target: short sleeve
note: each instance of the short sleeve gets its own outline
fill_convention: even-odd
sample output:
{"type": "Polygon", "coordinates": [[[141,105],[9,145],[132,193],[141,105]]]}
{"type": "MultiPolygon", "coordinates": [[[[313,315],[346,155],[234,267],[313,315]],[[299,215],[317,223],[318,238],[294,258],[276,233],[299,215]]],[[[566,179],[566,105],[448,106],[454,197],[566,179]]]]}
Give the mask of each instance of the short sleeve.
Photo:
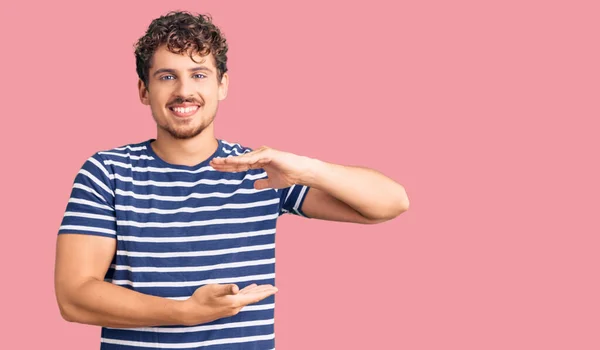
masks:
{"type": "Polygon", "coordinates": [[[75,177],[71,192],[58,234],[75,233],[102,236],[116,238],[116,218],[114,204],[114,199],[115,195],[112,186],[111,175],[106,168],[100,155],[96,153],[85,162],[75,177]]]}
{"type": "Polygon", "coordinates": [[[306,195],[310,189],[310,187],[303,185],[296,184],[287,188],[279,189],[278,190],[280,197],[279,212],[279,216],[288,213],[304,217],[309,218],[302,210],[302,206],[306,197],[306,195]]]}

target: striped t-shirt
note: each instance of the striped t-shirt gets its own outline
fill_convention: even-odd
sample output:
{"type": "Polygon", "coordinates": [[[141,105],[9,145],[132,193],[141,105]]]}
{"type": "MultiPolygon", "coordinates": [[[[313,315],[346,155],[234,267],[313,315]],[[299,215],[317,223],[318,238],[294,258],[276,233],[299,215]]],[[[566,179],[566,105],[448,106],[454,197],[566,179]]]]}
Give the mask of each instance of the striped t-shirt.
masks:
{"type": "MultiPolygon", "coordinates": [[[[210,158],[237,156],[253,150],[238,144],[218,139],[218,148],[209,158],[195,166],[176,165],[165,162],[154,153],[150,144],[154,139],[147,141],[96,153],[85,161],[76,177],[58,234],[75,233],[103,236],[116,240],[117,250],[106,276],[106,281],[146,294],[180,300],[189,298],[199,286],[212,283],[226,284],[235,283],[241,288],[253,283],[275,285],[275,243],[276,221],[284,212],[306,217],[301,208],[309,186],[295,185],[285,189],[254,189],[253,181],[267,176],[263,169],[253,169],[243,172],[220,172],[209,166],[210,158]]],[[[235,315],[195,326],[170,326],[122,329],[103,327],[101,334],[101,349],[154,349],[158,348],[181,349],[271,349],[275,348],[274,329],[274,310],[275,294],[255,304],[248,305],[235,315]]]]}

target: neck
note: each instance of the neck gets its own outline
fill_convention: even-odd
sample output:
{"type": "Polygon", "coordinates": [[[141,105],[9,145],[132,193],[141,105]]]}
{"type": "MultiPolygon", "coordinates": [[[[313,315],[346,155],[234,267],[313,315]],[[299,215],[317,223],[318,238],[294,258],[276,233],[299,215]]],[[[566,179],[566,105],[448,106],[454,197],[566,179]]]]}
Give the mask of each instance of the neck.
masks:
{"type": "Polygon", "coordinates": [[[195,137],[188,139],[176,139],[163,129],[157,128],[157,139],[151,143],[152,149],[160,158],[169,163],[177,165],[193,166],[202,162],[212,155],[216,150],[218,146],[218,142],[214,135],[212,124],[195,137]]]}

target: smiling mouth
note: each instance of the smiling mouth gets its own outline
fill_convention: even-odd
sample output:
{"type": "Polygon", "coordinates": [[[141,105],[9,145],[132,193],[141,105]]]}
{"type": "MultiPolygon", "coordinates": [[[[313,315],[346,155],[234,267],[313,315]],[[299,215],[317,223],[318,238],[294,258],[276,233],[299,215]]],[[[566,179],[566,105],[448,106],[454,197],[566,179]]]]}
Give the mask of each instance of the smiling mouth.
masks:
{"type": "Polygon", "coordinates": [[[188,117],[193,115],[199,110],[200,106],[196,105],[192,106],[182,107],[169,107],[169,110],[176,116],[182,118],[188,117]]]}

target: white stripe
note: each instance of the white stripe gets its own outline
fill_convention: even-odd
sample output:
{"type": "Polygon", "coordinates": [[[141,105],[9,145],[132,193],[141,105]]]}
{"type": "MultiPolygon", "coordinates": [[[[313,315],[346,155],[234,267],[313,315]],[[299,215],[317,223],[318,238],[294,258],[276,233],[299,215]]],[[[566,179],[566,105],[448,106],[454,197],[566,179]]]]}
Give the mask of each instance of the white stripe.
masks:
{"type": "Polygon", "coordinates": [[[287,203],[288,199],[295,187],[295,185],[292,185],[289,189],[287,194],[286,195],[284,202],[285,203],[287,203]]]}
{"type": "Polygon", "coordinates": [[[105,198],[93,189],[89,187],[82,184],[76,183],[74,183],[73,188],[78,188],[93,194],[104,202],[108,204],[108,203],[105,198]]]}
{"type": "MultiPolygon", "coordinates": [[[[205,331],[247,327],[269,325],[274,324],[274,320],[272,317],[271,319],[250,321],[240,322],[234,322],[221,324],[211,325],[198,326],[186,327],[154,327],[132,328],[127,328],[122,330],[128,330],[145,332],[168,333],[187,333],[205,331]]],[[[106,327],[112,329],[117,329],[121,330],[123,328],[116,328],[106,327]]]]}
{"type": "Polygon", "coordinates": [[[75,212],[68,211],[63,215],[65,216],[82,217],[86,218],[103,220],[110,221],[116,221],[116,218],[114,217],[96,214],[87,213],[75,212]]]}
{"type": "Polygon", "coordinates": [[[91,157],[87,160],[89,161],[97,167],[105,174],[107,178],[110,178],[110,174],[109,173],[103,165],[94,158],[92,157],[91,157]]]}
{"type": "Polygon", "coordinates": [[[301,201],[304,196],[305,192],[306,192],[307,188],[306,186],[302,186],[302,188],[299,195],[298,196],[296,202],[294,206],[295,209],[300,209],[299,206],[301,201]]]}
{"type": "Polygon", "coordinates": [[[150,287],[197,287],[208,284],[227,284],[239,282],[253,281],[271,279],[275,277],[274,273],[266,274],[246,276],[223,278],[210,279],[199,281],[185,281],[163,282],[139,282],[127,280],[112,280],[112,284],[123,285],[128,285],[135,288],[150,287]]]}
{"type": "Polygon", "coordinates": [[[99,154],[106,155],[118,156],[120,157],[129,158],[133,160],[147,159],[148,160],[154,160],[154,158],[150,156],[144,155],[136,156],[129,153],[121,154],[123,153],[105,152],[98,152],[99,154]]]}
{"type": "Polygon", "coordinates": [[[260,311],[264,310],[273,309],[274,308],[274,304],[272,303],[273,304],[268,304],[252,305],[248,305],[241,309],[240,311],[260,311]]]}
{"type": "Polygon", "coordinates": [[[118,265],[112,264],[111,267],[116,270],[124,270],[134,272],[190,272],[207,271],[219,269],[253,266],[266,265],[275,263],[275,258],[267,259],[247,261],[243,262],[227,263],[205,266],[174,267],[133,267],[125,265],[118,265]]]}
{"type": "Polygon", "coordinates": [[[111,211],[114,212],[114,209],[108,206],[90,201],[89,200],[74,198],[70,198],[68,202],[69,202],[86,205],[111,211]]]}
{"type": "Polygon", "coordinates": [[[272,214],[270,215],[265,215],[252,217],[238,218],[215,219],[186,222],[140,222],[124,220],[118,220],[116,225],[123,226],[130,226],[143,228],[146,227],[165,228],[172,227],[194,227],[211,225],[244,223],[257,222],[277,219],[278,215],[276,214],[272,214]]]}
{"type": "Polygon", "coordinates": [[[253,188],[249,189],[241,188],[231,193],[222,193],[218,192],[208,193],[192,193],[186,196],[165,196],[153,194],[138,194],[131,191],[124,191],[120,189],[116,189],[116,194],[124,196],[130,196],[137,199],[151,199],[167,201],[185,201],[192,198],[199,199],[209,198],[213,197],[220,198],[226,198],[231,197],[237,194],[253,194],[265,191],[271,190],[268,188],[257,190],[253,188]]]}
{"type": "Polygon", "coordinates": [[[236,146],[240,148],[241,149],[242,147],[239,143],[235,143],[231,142],[231,143],[224,140],[221,140],[222,143],[228,145],[232,147],[236,147],[236,146]]]}
{"type": "Polygon", "coordinates": [[[279,199],[275,198],[275,199],[246,203],[230,203],[219,206],[186,207],[174,209],[143,208],[139,208],[132,206],[116,205],[116,209],[122,211],[129,211],[139,213],[147,214],[151,213],[160,214],[194,213],[209,211],[216,211],[224,209],[245,209],[271,205],[279,203],[279,199]]]}
{"type": "Polygon", "coordinates": [[[203,184],[208,185],[216,185],[220,184],[233,185],[238,185],[248,180],[254,180],[266,177],[266,173],[264,172],[259,174],[247,174],[243,179],[239,180],[235,180],[221,179],[217,180],[209,179],[202,179],[194,182],[178,181],[165,181],[143,180],[136,180],[131,177],[126,177],[119,174],[111,175],[108,177],[115,180],[115,178],[124,182],[130,182],[135,185],[142,186],[172,187],[192,187],[203,184]]]}
{"type": "Polygon", "coordinates": [[[270,340],[274,339],[274,334],[268,335],[241,337],[217,339],[199,342],[185,343],[167,343],[145,342],[122,340],[102,337],[101,342],[105,343],[128,346],[141,347],[168,349],[179,349],[196,348],[201,346],[205,346],[223,344],[245,343],[246,342],[266,340],[270,340]]]}
{"type": "Polygon", "coordinates": [[[217,171],[210,166],[206,166],[199,169],[193,170],[170,168],[143,167],[134,167],[130,164],[123,163],[112,160],[105,160],[104,163],[106,165],[113,165],[124,168],[128,169],[132,169],[132,171],[137,172],[155,172],[160,173],[181,172],[195,174],[208,171],[217,171]]]}
{"type": "Polygon", "coordinates": [[[246,252],[262,250],[274,249],[276,244],[272,243],[270,244],[259,245],[213,250],[194,251],[186,252],[135,252],[123,250],[117,250],[117,255],[132,257],[143,257],[160,258],[183,257],[189,257],[212,256],[229,254],[234,253],[246,252]]]}
{"type": "Polygon", "coordinates": [[[222,148],[223,151],[228,154],[235,153],[237,155],[242,155],[251,152],[251,150],[250,149],[246,149],[246,150],[240,153],[236,148],[232,148],[231,150],[227,150],[226,148],[222,148]]]}
{"type": "Polygon", "coordinates": [[[113,150],[123,150],[128,149],[132,151],[138,151],[146,149],[146,146],[141,146],[133,147],[129,145],[122,147],[113,148],[113,150]]]}
{"type": "Polygon", "coordinates": [[[76,225],[62,225],[64,226],[60,226],[59,230],[75,230],[87,231],[105,233],[109,234],[116,235],[116,232],[113,230],[101,228],[84,226],[76,225]]]}
{"type": "Polygon", "coordinates": [[[275,234],[277,229],[273,228],[273,229],[254,231],[250,231],[238,233],[229,233],[209,235],[195,236],[160,237],[145,237],[120,235],[118,239],[122,241],[153,243],[168,243],[191,242],[217,240],[254,237],[264,235],[275,234]]]}
{"type": "Polygon", "coordinates": [[[99,180],[93,175],[86,170],[84,169],[82,169],[78,172],[86,176],[92,180],[95,183],[107,192],[111,194],[114,198],[115,195],[111,189],[107,187],[104,183],[99,180]]]}

